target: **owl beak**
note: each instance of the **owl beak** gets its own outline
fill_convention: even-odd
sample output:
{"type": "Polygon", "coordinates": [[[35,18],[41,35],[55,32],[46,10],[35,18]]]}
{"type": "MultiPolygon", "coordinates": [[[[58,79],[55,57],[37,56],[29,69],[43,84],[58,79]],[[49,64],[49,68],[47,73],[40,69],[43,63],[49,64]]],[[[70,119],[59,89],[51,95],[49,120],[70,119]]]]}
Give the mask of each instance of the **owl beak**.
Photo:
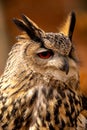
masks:
{"type": "Polygon", "coordinates": [[[69,64],[66,62],[63,68],[64,68],[64,70],[66,73],[67,75],[69,71],[69,64]]]}
{"type": "Polygon", "coordinates": [[[61,70],[65,72],[66,74],[67,75],[69,71],[69,64],[68,59],[64,58],[63,61],[63,67],[62,65],[61,70]]]}

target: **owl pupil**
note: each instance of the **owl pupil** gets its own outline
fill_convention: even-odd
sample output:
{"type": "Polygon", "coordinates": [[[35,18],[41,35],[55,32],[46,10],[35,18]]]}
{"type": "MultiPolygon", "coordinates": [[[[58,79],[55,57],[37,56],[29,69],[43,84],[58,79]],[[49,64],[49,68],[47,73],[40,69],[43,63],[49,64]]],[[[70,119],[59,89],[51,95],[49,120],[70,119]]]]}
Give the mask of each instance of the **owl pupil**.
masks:
{"type": "Polygon", "coordinates": [[[46,51],[44,52],[38,53],[38,56],[43,59],[47,59],[53,55],[51,51],[46,51]]]}

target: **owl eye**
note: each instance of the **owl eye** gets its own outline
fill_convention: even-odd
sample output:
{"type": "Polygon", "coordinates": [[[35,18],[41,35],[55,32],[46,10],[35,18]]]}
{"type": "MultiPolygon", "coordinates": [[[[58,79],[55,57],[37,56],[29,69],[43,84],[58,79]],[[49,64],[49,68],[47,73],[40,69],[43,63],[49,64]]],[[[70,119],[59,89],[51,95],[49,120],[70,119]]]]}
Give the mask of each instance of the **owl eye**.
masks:
{"type": "Polygon", "coordinates": [[[49,50],[47,51],[41,52],[37,54],[40,58],[45,59],[47,59],[51,57],[52,55],[53,57],[53,52],[49,50]]]}

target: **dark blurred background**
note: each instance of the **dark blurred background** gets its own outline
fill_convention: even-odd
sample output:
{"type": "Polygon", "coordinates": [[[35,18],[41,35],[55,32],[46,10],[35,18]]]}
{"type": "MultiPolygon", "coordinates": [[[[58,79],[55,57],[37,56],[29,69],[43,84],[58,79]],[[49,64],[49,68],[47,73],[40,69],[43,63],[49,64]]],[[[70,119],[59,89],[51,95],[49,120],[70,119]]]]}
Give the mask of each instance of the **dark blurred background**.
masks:
{"type": "Polygon", "coordinates": [[[82,89],[85,93],[87,90],[87,49],[87,0],[23,0],[25,1],[19,0],[0,0],[0,75],[3,71],[5,66],[6,60],[8,56],[8,52],[9,52],[12,46],[16,41],[15,37],[20,33],[20,32],[13,23],[12,20],[13,17],[17,17],[20,18],[21,14],[25,14],[33,20],[44,30],[49,32],[50,31],[56,32],[58,31],[58,27],[63,24],[68,14],[73,10],[76,12],[77,20],[75,29],[73,37],[73,40],[77,49],[77,53],[80,60],[80,68],[81,86],[82,89]]]}

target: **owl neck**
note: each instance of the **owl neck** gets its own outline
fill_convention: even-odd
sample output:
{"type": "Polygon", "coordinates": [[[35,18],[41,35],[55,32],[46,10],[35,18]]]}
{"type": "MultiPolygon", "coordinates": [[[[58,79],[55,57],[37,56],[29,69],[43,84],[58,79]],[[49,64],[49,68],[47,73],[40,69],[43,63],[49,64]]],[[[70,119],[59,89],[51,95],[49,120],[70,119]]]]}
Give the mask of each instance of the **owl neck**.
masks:
{"type": "MultiPolygon", "coordinates": [[[[4,125],[6,123],[9,125],[5,127],[8,129],[10,128],[10,123],[11,121],[14,123],[13,128],[17,129],[17,124],[15,124],[15,120],[17,120],[20,116],[20,119],[18,123],[19,124],[21,125],[20,127],[27,124],[27,122],[31,122],[31,117],[32,119],[35,113],[34,110],[36,109],[37,111],[36,106],[37,108],[40,102],[41,104],[42,98],[40,97],[44,97],[42,95],[42,91],[44,95],[45,93],[45,99],[47,103],[47,99],[46,99],[48,96],[48,99],[53,98],[52,95],[52,94],[53,94],[60,93],[60,89],[59,92],[56,91],[59,86],[60,86],[61,90],[62,90],[66,89],[66,85],[71,91],[74,89],[78,88],[78,84],[77,80],[73,77],[70,77],[72,78],[66,81],[68,82],[64,83],[64,82],[57,79],[56,80],[54,76],[43,76],[42,74],[31,71],[26,72],[24,69],[23,71],[19,73],[19,75],[13,78],[13,76],[9,78],[9,77],[7,78],[5,77],[9,75],[3,75],[1,79],[1,85],[0,83],[1,89],[1,93],[0,97],[4,100],[1,100],[1,104],[3,104],[2,101],[4,101],[4,105],[6,109],[2,112],[5,114],[3,114],[1,119],[3,123],[0,125],[4,125]],[[9,122],[6,120],[5,120],[7,117],[7,110],[8,112],[9,122]],[[23,124],[24,121],[25,124],[23,124]],[[51,95],[51,91],[52,93],[51,95]],[[33,112],[33,114],[31,113],[33,112]],[[13,122],[12,120],[13,118],[13,122]],[[23,122],[21,122],[22,120],[23,122]]],[[[3,108],[3,105],[0,107],[3,108]]],[[[41,105],[43,105],[42,103],[41,105]]]]}

